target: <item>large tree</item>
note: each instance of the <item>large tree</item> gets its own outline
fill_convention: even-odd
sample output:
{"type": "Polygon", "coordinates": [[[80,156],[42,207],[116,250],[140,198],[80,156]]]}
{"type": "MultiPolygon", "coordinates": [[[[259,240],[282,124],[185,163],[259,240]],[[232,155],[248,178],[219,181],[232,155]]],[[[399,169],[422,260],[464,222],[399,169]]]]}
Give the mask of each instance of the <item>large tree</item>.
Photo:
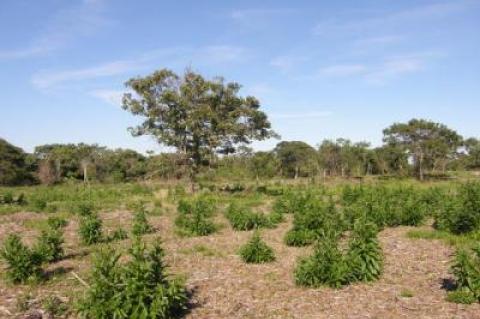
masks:
{"type": "Polygon", "coordinates": [[[28,169],[26,162],[27,156],[22,149],[16,147],[9,143],[4,139],[0,138],[0,185],[17,185],[30,182],[32,181],[32,177],[28,169]]]}
{"type": "Polygon", "coordinates": [[[265,113],[260,110],[260,103],[256,98],[251,96],[243,97],[239,96],[240,85],[236,83],[226,83],[223,78],[206,79],[201,75],[190,70],[185,71],[181,76],[167,69],[163,69],[144,77],[133,78],[126,82],[126,87],[134,92],[125,94],[123,98],[123,108],[138,116],[143,117],[143,123],[129,130],[134,136],[151,135],[161,144],[176,148],[179,153],[183,155],[185,164],[190,168],[190,175],[193,182],[202,164],[206,165],[215,153],[228,154],[236,152],[238,145],[248,144],[255,140],[263,140],[275,135],[265,113]]]}
{"type": "Polygon", "coordinates": [[[411,156],[418,177],[423,181],[425,168],[433,169],[440,162],[443,170],[445,167],[445,163],[455,155],[458,148],[462,142],[462,137],[455,131],[442,124],[420,119],[413,119],[406,123],[396,123],[383,131],[384,137],[384,141],[389,145],[402,147],[411,156]]]}
{"type": "Polygon", "coordinates": [[[300,176],[310,176],[316,173],[318,168],[317,161],[317,154],[314,148],[305,142],[299,141],[284,141],[277,144],[274,151],[280,162],[283,175],[286,176],[296,178],[300,176]]]}

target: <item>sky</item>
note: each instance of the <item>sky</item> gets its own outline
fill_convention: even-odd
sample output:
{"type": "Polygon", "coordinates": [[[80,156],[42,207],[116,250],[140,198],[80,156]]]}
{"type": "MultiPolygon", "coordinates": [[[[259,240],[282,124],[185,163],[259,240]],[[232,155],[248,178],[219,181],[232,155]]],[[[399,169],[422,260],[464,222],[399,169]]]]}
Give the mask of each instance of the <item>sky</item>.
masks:
{"type": "MultiPolygon", "coordinates": [[[[341,137],[357,141],[369,141],[374,145],[381,145],[383,129],[393,123],[422,118],[444,123],[466,137],[480,137],[480,0],[397,0],[289,1],[269,0],[219,1],[93,0],[0,0],[0,137],[30,152],[38,145],[50,143],[96,143],[114,148],[131,148],[142,152],[167,150],[148,137],[132,137],[126,130],[141,121],[121,108],[121,99],[127,79],[150,74],[156,69],[169,68],[181,74],[188,67],[209,77],[219,76],[242,85],[241,95],[256,95],[270,119],[274,130],[285,140],[303,140],[314,146],[323,140],[341,137]]],[[[279,140],[254,142],[255,149],[271,149],[279,140]]]]}

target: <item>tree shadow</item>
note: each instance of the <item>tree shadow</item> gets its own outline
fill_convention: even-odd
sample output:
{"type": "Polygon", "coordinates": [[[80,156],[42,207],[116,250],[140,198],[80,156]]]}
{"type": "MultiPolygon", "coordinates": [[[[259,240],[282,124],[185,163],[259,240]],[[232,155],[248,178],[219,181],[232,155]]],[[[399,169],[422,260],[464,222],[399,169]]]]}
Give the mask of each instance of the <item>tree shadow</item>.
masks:
{"type": "Polygon", "coordinates": [[[65,275],[70,272],[74,270],[74,268],[72,267],[65,267],[61,266],[53,269],[44,271],[42,275],[43,278],[42,279],[46,281],[48,281],[55,277],[65,275]]]}

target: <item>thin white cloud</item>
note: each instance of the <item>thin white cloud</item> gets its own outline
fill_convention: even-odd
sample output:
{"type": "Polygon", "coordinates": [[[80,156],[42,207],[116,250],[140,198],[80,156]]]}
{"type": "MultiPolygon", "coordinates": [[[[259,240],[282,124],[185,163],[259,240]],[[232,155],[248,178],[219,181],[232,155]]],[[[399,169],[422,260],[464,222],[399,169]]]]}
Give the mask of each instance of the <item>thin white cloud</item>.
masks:
{"type": "Polygon", "coordinates": [[[143,65],[143,61],[129,61],[115,61],[92,67],[59,71],[47,71],[34,74],[32,78],[32,84],[39,89],[47,89],[56,85],[71,81],[87,80],[118,75],[128,72],[141,69],[143,65]]]}
{"type": "Polygon", "coordinates": [[[104,0],[85,0],[80,4],[61,10],[56,13],[47,21],[43,31],[24,48],[10,49],[4,49],[0,50],[0,60],[17,59],[30,57],[44,55],[63,48],[67,46],[78,38],[92,35],[98,33],[100,29],[110,24],[113,22],[104,16],[104,0]]]}
{"type": "Polygon", "coordinates": [[[230,18],[235,22],[244,26],[251,27],[256,25],[265,23],[268,20],[274,17],[287,15],[292,13],[294,11],[291,9],[283,8],[275,9],[265,9],[253,8],[251,9],[239,9],[235,10],[230,13],[230,18]]]}
{"type": "Polygon", "coordinates": [[[337,77],[350,76],[355,75],[362,74],[366,72],[368,68],[365,65],[361,64],[343,64],[339,65],[334,65],[326,67],[321,69],[320,72],[321,75],[337,77]]]}
{"type": "Polygon", "coordinates": [[[425,68],[425,61],[417,57],[404,57],[400,58],[395,58],[385,61],[382,65],[365,75],[365,79],[370,83],[377,84],[384,84],[389,81],[400,76],[413,73],[417,73],[425,68]]]}
{"type": "Polygon", "coordinates": [[[98,89],[100,90],[95,90],[90,92],[90,95],[103,101],[108,104],[118,107],[122,105],[122,101],[123,95],[125,91],[118,90],[102,89],[98,89]]]}
{"type": "Polygon", "coordinates": [[[415,7],[411,9],[390,13],[384,13],[380,16],[347,22],[334,19],[326,20],[319,23],[313,28],[313,34],[321,36],[333,36],[345,34],[357,34],[366,31],[374,30],[372,31],[382,30],[397,25],[405,25],[414,22],[423,22],[429,19],[436,19],[443,18],[456,13],[464,11],[475,5],[478,5],[478,1],[468,0],[454,1],[438,3],[415,7]]]}
{"type": "Polygon", "coordinates": [[[269,64],[274,67],[285,73],[290,71],[300,64],[308,60],[307,57],[303,56],[293,55],[281,55],[283,56],[278,56],[272,59],[269,64]]]}
{"type": "Polygon", "coordinates": [[[208,46],[198,49],[196,54],[194,54],[194,58],[201,63],[214,64],[220,64],[243,61],[248,58],[250,54],[245,48],[236,46],[226,45],[214,45],[208,46]]]}
{"type": "Polygon", "coordinates": [[[81,68],[62,70],[45,70],[34,73],[31,79],[32,84],[38,89],[46,90],[69,82],[91,80],[104,77],[110,77],[158,67],[157,62],[165,60],[169,62],[168,66],[175,65],[182,67],[192,62],[196,66],[201,65],[218,66],[246,61],[251,56],[247,49],[240,47],[224,45],[215,45],[196,48],[184,48],[180,47],[154,50],[143,53],[136,58],[128,60],[120,60],[102,63],[98,65],[81,68]]]}

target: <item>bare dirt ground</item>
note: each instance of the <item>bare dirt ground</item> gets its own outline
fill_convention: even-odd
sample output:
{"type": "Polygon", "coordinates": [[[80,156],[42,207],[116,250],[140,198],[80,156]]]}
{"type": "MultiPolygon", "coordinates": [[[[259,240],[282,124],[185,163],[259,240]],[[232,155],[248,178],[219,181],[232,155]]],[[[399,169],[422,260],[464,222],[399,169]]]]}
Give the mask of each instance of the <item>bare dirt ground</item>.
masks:
{"type": "MultiPolygon", "coordinates": [[[[173,224],[174,214],[171,210],[164,215],[148,217],[156,229],[156,233],[145,237],[152,239],[160,235],[164,243],[172,273],[186,275],[189,289],[193,292],[191,309],[186,318],[431,318],[480,318],[480,305],[458,305],[445,301],[446,290],[441,287],[451,278],[448,272],[452,249],[437,241],[413,240],[406,238],[405,233],[412,228],[404,227],[384,230],[379,236],[385,253],[385,269],[381,280],[370,284],[357,284],[337,290],[328,288],[310,289],[294,286],[293,271],[298,257],[309,254],[312,248],[291,248],[283,245],[283,236],[290,226],[290,222],[283,223],[277,229],[263,230],[263,237],[274,249],[277,255],[277,262],[263,265],[248,265],[242,262],[237,254],[238,248],[251,237],[251,232],[234,232],[220,215],[216,220],[225,226],[217,233],[208,237],[182,238],[175,234],[173,224]],[[407,291],[411,297],[404,297],[407,291]]],[[[53,294],[67,301],[80,293],[83,288],[73,273],[87,279],[90,249],[80,246],[76,234],[77,224],[73,218],[66,230],[66,250],[69,257],[49,267],[52,279],[43,284],[31,286],[13,286],[0,281],[0,318],[17,318],[17,299],[29,291],[35,300],[53,294]]],[[[31,243],[38,232],[25,224],[31,225],[32,221],[46,218],[45,214],[20,213],[0,217],[0,242],[10,231],[22,234],[27,242],[31,243]]],[[[131,213],[120,211],[101,214],[107,228],[120,225],[128,230],[131,213]]],[[[120,247],[127,245],[128,240],[116,244],[120,247]]]]}

